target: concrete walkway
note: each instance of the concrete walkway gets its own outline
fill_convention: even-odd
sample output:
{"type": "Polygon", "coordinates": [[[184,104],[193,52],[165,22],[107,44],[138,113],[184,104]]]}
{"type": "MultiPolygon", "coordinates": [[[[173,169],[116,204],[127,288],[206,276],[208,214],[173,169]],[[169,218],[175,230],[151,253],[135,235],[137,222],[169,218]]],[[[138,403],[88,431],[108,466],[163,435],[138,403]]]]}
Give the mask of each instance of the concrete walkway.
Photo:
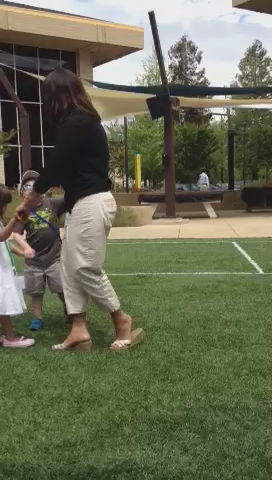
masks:
{"type": "Polygon", "coordinates": [[[198,239],[237,238],[272,237],[272,213],[265,213],[263,214],[257,213],[225,218],[209,219],[173,220],[172,221],[162,220],[154,221],[152,225],[141,227],[117,227],[111,229],[109,239],[153,239],[198,239]]]}

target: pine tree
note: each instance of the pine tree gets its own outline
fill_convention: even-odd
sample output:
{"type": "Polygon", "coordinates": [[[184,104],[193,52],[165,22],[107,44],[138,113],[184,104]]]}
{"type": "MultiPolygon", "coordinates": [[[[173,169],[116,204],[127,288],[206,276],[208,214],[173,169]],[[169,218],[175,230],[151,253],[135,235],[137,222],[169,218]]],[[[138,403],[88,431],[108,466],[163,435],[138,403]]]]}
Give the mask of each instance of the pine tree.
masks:
{"type": "Polygon", "coordinates": [[[168,53],[170,61],[169,66],[169,78],[172,83],[179,83],[185,85],[204,86],[208,86],[209,82],[206,73],[205,68],[201,67],[203,57],[203,53],[192,40],[188,39],[188,35],[185,35],[171,47],[168,53]]]}
{"type": "MultiPolygon", "coordinates": [[[[242,110],[236,109],[233,118],[233,125],[237,134],[236,141],[236,165],[240,168],[241,178],[245,175],[246,179],[256,180],[263,175],[267,176],[270,172],[272,165],[271,147],[272,129],[272,116],[270,110],[260,110],[256,109],[248,110],[242,110]]],[[[272,86],[272,59],[260,40],[254,40],[251,46],[248,47],[238,66],[238,72],[232,85],[242,87],[263,87],[272,86]]],[[[265,94],[264,98],[271,96],[265,94]]]]}
{"type": "Polygon", "coordinates": [[[235,78],[235,85],[242,87],[255,87],[272,86],[272,58],[269,56],[267,51],[260,40],[254,40],[253,44],[247,49],[244,56],[241,60],[238,66],[239,70],[235,78]]]}

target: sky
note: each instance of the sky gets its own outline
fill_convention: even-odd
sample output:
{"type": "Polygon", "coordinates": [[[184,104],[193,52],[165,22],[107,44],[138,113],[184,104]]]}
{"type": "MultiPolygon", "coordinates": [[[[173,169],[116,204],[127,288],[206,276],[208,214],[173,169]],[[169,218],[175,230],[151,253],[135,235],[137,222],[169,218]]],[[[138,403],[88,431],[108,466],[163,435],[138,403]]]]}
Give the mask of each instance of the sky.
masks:
{"type": "Polygon", "coordinates": [[[148,18],[148,11],[155,10],[163,51],[166,56],[170,47],[186,33],[197,45],[203,52],[203,64],[212,86],[228,86],[235,76],[238,64],[246,49],[256,38],[261,40],[268,51],[272,56],[272,16],[235,9],[231,6],[232,0],[57,0],[13,0],[13,2],[55,9],[66,12],[78,14],[115,22],[144,27],[145,31],[145,46],[144,51],[133,54],[127,57],[94,69],[94,80],[112,83],[127,84],[133,84],[137,75],[142,72],[142,62],[151,53],[152,45],[152,38],[148,18]]]}

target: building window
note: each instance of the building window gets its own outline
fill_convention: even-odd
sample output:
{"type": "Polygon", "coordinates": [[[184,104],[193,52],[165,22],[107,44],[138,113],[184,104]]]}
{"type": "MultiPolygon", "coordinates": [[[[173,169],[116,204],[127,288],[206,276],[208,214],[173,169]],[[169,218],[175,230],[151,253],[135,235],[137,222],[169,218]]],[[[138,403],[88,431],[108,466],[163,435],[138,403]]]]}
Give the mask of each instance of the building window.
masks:
{"type": "Polygon", "coordinates": [[[28,73],[39,75],[39,64],[38,49],[34,47],[26,47],[18,45],[15,45],[15,52],[14,61],[16,81],[17,90],[17,94],[21,101],[39,102],[39,81],[34,77],[32,77],[21,72],[21,71],[30,72],[28,73]]]}
{"type": "MultiPolygon", "coordinates": [[[[52,149],[55,143],[55,129],[47,121],[43,114],[41,91],[41,81],[34,77],[27,75],[22,72],[27,72],[41,76],[45,76],[53,70],[61,66],[70,70],[76,73],[76,53],[72,52],[1,43],[0,44],[0,63],[19,98],[22,102],[29,115],[31,142],[31,150],[32,168],[40,172],[49,159],[52,153],[52,149]]],[[[19,114],[17,109],[2,85],[0,85],[0,124],[4,131],[16,130],[16,134],[11,143],[11,151],[6,155],[4,160],[6,183],[9,187],[19,183],[22,175],[20,129],[19,114]]]]}
{"type": "Polygon", "coordinates": [[[31,147],[32,146],[42,146],[43,142],[42,140],[41,123],[40,109],[40,105],[38,104],[25,103],[24,106],[29,116],[30,134],[31,147]]]}
{"type": "MultiPolygon", "coordinates": [[[[15,84],[14,65],[13,45],[11,44],[7,44],[1,43],[0,46],[0,67],[4,68],[5,73],[8,79],[14,88],[15,88],[15,84]],[[7,68],[6,68],[2,66],[7,65],[7,68]]],[[[8,100],[10,98],[5,88],[4,88],[1,83],[0,88],[0,98],[2,99],[6,99],[8,100]]]]}
{"type": "Polygon", "coordinates": [[[18,146],[12,146],[9,152],[4,155],[4,162],[5,178],[5,182],[7,186],[12,188],[19,184],[20,180],[19,162],[20,156],[21,158],[20,152],[18,146]]]}
{"type": "Polygon", "coordinates": [[[74,73],[76,73],[77,69],[76,58],[76,56],[74,52],[61,51],[61,65],[62,67],[72,71],[74,73]]]}
{"type": "Polygon", "coordinates": [[[53,70],[60,67],[61,65],[61,51],[59,50],[46,49],[40,48],[39,51],[39,56],[40,74],[41,76],[45,76],[53,70]]]}
{"type": "Polygon", "coordinates": [[[1,103],[2,125],[2,130],[6,132],[8,132],[12,130],[12,129],[16,130],[16,134],[11,140],[11,144],[19,146],[19,141],[17,127],[17,116],[16,107],[14,103],[12,102],[3,102],[1,103]]]}

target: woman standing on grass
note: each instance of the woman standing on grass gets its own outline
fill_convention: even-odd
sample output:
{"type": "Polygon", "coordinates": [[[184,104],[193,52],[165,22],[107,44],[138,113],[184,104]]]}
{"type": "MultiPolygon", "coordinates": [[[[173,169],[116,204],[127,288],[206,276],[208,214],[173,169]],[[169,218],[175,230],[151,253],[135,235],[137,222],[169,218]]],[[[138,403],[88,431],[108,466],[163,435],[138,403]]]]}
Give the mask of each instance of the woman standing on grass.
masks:
{"type": "Polygon", "coordinates": [[[86,322],[86,312],[89,299],[101,308],[110,314],[116,331],[116,339],[110,347],[115,351],[126,349],[139,343],[143,338],[143,332],[140,328],[132,332],[132,318],[122,311],[119,300],[104,270],[104,264],[106,252],[106,240],[116,214],[116,203],[110,191],[111,186],[108,174],[109,153],[107,137],[98,114],[78,77],[68,70],[58,69],[49,74],[43,84],[44,107],[49,119],[58,127],[58,135],[53,157],[44,169],[34,185],[33,191],[16,211],[26,213],[36,204],[38,196],[45,193],[52,186],[61,185],[64,190],[68,213],[65,225],[61,259],[61,270],[64,295],[68,313],[72,321],[72,330],[62,344],[53,346],[53,351],[90,350],[91,341],[86,322]]]}

